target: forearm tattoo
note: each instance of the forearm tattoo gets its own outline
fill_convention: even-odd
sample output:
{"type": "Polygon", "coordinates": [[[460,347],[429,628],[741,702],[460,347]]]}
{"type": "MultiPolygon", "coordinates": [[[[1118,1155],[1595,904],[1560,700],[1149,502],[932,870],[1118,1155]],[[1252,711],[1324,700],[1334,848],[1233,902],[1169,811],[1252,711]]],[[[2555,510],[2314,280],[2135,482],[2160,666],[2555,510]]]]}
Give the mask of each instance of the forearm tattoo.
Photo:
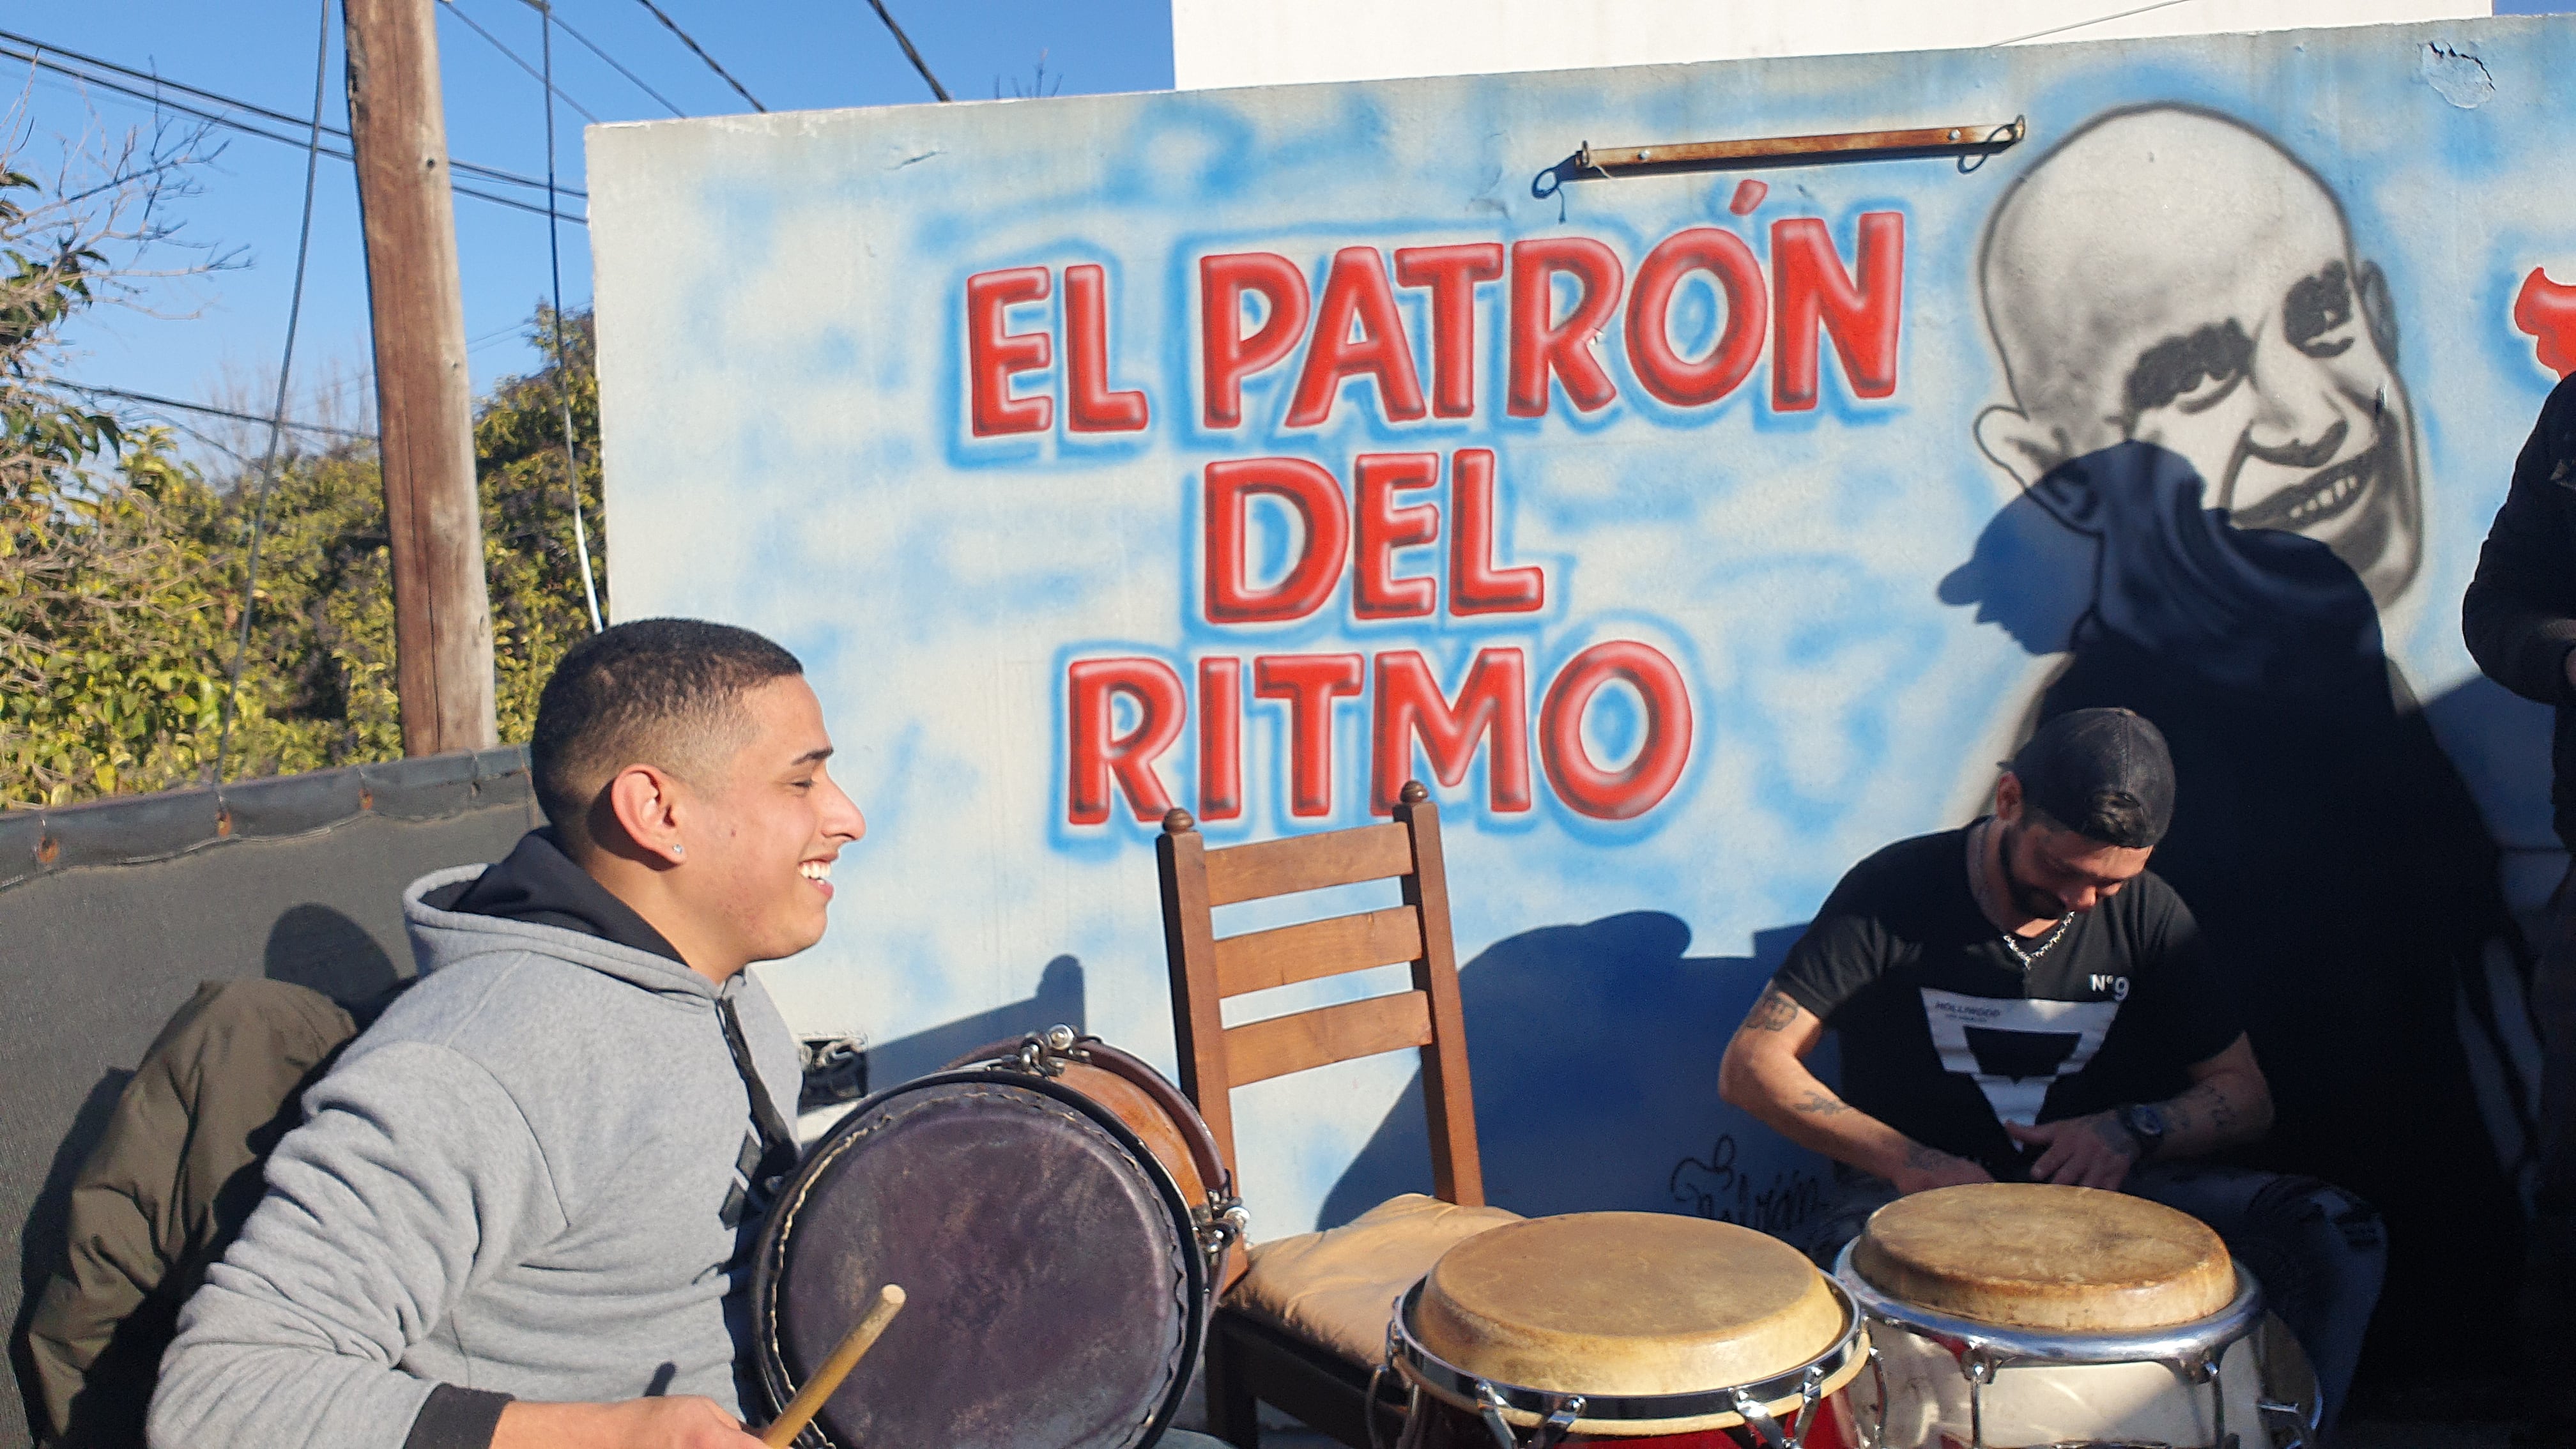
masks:
{"type": "Polygon", "coordinates": [[[1803,1114],[1818,1116],[1833,1116],[1848,1113],[1854,1109],[1828,1092],[1818,1089],[1810,1089],[1802,1100],[1790,1104],[1793,1111],[1803,1114]]]}
{"type": "Polygon", "coordinates": [[[1795,1021],[1800,1007],[1776,987],[1768,987],[1756,1001],[1744,1021],[1741,1030],[1777,1033],[1784,1031],[1795,1021]]]}

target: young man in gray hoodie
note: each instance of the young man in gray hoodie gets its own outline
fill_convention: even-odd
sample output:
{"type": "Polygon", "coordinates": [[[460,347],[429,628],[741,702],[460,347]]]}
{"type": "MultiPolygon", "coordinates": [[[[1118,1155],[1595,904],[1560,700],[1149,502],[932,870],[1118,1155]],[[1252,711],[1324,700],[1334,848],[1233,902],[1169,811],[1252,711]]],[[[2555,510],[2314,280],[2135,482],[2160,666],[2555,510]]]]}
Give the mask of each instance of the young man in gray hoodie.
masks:
{"type": "Polygon", "coordinates": [[[832,743],[795,657],[749,631],[688,620],[623,623],[574,647],[543,692],[532,747],[532,777],[551,828],[530,833],[504,862],[428,875],[404,899],[422,977],[306,1096],[307,1119],[270,1157],[267,1195],[184,1312],[149,1411],[152,1449],[591,1449],[756,1449],[737,1421],[735,1295],[766,1181],[792,1163],[798,1060],[786,1023],[745,966],[802,952],[824,933],[833,859],[865,830],[860,812],[825,771],[832,743]]]}

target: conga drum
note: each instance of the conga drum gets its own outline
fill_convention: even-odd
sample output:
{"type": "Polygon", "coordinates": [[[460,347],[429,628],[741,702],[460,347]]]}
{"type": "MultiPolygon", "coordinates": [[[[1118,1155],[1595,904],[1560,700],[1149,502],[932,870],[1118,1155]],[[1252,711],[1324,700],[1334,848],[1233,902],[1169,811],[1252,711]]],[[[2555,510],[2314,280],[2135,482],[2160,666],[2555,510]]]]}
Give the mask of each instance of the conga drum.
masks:
{"type": "Polygon", "coordinates": [[[863,1315],[881,1284],[902,1284],[909,1304],[797,1440],[802,1449],[1134,1449],[1158,1439],[1178,1407],[1201,1349],[1210,1303],[1244,1220],[1207,1127],[1172,1084],[1134,1057],[1060,1026],[870,1097],[834,1127],[782,1187],[758,1238],[750,1294],[759,1386],[774,1416],[863,1315]]]}
{"type": "Polygon", "coordinates": [[[1389,1330],[1388,1365],[1408,1389],[1403,1449],[1539,1449],[1560,1444],[1619,1443],[1674,1449],[1849,1449],[1860,1444],[1846,1391],[1867,1360],[1867,1338],[1861,1318],[1842,1289],[1788,1245],[1750,1229],[1696,1218],[1633,1212],[1598,1212],[1528,1220],[1490,1229],[1453,1247],[1398,1302],[1389,1330]]]}
{"type": "Polygon", "coordinates": [[[1881,1208],[1839,1256],[1836,1276],[1869,1321],[1880,1370],[1854,1390],[1858,1414],[1890,1449],[2018,1449],[2022,1446],[2170,1446],[2174,1449],[2289,1449],[2314,1437],[2318,1406],[2313,1376],[2288,1332],[2264,1314],[2259,1283],[2233,1261],[2216,1233],[2189,1215],[2128,1194],[2045,1184],[1977,1184],[1918,1193],[1881,1208]]]}

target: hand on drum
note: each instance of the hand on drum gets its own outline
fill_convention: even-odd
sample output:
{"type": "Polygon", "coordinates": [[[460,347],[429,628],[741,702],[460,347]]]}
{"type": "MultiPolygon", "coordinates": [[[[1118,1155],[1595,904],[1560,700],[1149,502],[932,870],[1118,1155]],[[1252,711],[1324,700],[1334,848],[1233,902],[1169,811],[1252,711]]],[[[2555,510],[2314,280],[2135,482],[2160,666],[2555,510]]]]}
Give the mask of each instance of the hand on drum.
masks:
{"type": "Polygon", "coordinates": [[[2028,1169],[2031,1181],[2114,1190],[2119,1189],[2138,1156],[2138,1143],[2113,1113],[2106,1112],[2029,1127],[2005,1122],[2006,1131],[2019,1145],[2044,1148],[2028,1169]]]}
{"type": "Polygon", "coordinates": [[[1900,1194],[1907,1195],[1942,1187],[1993,1182],[1991,1175],[1980,1163],[1916,1143],[1910,1146],[1902,1166],[1889,1175],[1900,1194]]]}
{"type": "Polygon", "coordinates": [[[762,1441],[746,1432],[737,1420],[711,1400],[701,1397],[642,1398],[613,1404],[515,1402],[505,1408],[491,1442],[492,1449],[639,1449],[764,1449],[762,1441]]]}

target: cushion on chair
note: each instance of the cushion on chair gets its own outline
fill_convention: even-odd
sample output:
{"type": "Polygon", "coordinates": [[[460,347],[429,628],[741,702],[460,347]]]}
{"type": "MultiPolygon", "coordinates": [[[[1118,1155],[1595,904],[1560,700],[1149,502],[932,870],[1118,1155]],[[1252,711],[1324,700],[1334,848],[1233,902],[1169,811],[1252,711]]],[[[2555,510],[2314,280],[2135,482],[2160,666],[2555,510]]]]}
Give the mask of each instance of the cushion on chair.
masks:
{"type": "Polygon", "coordinates": [[[1250,1250],[1250,1269],[1226,1296],[1225,1305],[1256,1315],[1352,1361],[1371,1365],[1382,1359],[1392,1303],[1456,1243],[1520,1217],[1496,1207],[1462,1207],[1420,1194],[1406,1194],[1385,1202],[1342,1227],[1258,1244],[1250,1250]]]}

